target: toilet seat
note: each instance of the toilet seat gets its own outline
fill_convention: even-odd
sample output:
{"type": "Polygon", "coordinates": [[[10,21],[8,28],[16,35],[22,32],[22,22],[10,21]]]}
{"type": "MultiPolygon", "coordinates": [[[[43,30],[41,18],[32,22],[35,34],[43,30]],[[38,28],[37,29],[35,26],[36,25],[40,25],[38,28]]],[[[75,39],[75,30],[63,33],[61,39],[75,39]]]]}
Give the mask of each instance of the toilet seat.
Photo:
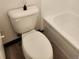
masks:
{"type": "Polygon", "coordinates": [[[53,52],[52,47],[48,39],[41,33],[37,31],[33,30],[33,31],[26,33],[25,32],[22,36],[22,43],[23,51],[26,59],[28,57],[28,59],[52,59],[53,57],[53,52]],[[28,55],[29,56],[27,56],[27,55],[28,55]]]}

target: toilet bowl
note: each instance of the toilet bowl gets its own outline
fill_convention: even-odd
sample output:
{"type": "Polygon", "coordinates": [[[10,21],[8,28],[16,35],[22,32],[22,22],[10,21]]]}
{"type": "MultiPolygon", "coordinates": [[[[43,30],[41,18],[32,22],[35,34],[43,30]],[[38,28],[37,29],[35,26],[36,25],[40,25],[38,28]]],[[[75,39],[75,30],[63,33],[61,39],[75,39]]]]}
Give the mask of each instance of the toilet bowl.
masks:
{"type": "Polygon", "coordinates": [[[38,19],[39,17],[38,18],[39,14],[39,8],[35,6],[29,6],[31,7],[27,7],[27,10],[23,10],[23,8],[14,9],[9,11],[8,14],[10,18],[10,20],[14,29],[16,33],[18,33],[22,34],[22,47],[25,58],[26,59],[53,59],[53,52],[52,47],[49,41],[46,37],[45,35],[40,32],[36,31],[35,28],[37,24],[38,19]]]}
{"type": "Polygon", "coordinates": [[[25,58],[30,59],[53,59],[53,52],[52,47],[49,41],[46,37],[46,36],[42,34],[42,33],[35,30],[33,30],[27,33],[22,34],[22,45],[25,58]]]}

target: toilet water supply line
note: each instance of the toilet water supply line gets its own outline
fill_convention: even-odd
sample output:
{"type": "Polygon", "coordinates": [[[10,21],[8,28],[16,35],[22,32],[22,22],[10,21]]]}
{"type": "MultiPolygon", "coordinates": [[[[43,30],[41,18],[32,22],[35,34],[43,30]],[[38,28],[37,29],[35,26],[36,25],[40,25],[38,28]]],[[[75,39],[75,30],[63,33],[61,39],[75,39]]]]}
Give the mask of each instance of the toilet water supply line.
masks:
{"type": "Polygon", "coordinates": [[[4,35],[1,31],[0,33],[0,39],[6,38],[5,37],[4,35]]]}
{"type": "Polygon", "coordinates": [[[2,31],[0,31],[0,59],[6,59],[4,48],[3,43],[3,38],[5,38],[4,32],[2,31]]]}

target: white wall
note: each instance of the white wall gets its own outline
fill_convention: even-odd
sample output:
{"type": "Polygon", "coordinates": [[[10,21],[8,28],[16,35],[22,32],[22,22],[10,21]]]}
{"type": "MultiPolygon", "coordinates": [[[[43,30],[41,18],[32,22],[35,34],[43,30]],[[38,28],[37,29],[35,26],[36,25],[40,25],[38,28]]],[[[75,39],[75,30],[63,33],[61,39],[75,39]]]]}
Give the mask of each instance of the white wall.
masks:
{"type": "MultiPolygon", "coordinates": [[[[23,0],[0,0],[0,31],[1,31],[5,32],[6,38],[5,40],[4,38],[4,43],[10,41],[16,37],[16,34],[13,30],[8,17],[7,15],[7,11],[10,9],[21,7],[23,6],[23,0]]],[[[40,6],[40,0],[25,0],[27,1],[27,5],[30,4],[37,4],[35,5],[40,6]]]]}
{"type": "Polygon", "coordinates": [[[41,0],[42,4],[41,2],[42,10],[42,15],[45,16],[49,15],[50,14],[54,15],[61,12],[66,11],[72,11],[78,14],[79,14],[79,0],[41,0]]]}
{"type": "Polygon", "coordinates": [[[77,14],[79,15],[79,0],[72,0],[71,10],[77,14]]]}
{"type": "Polygon", "coordinates": [[[66,2],[66,0],[46,0],[48,1],[44,0],[40,0],[42,1],[42,6],[41,4],[42,8],[42,12],[44,15],[55,14],[59,12],[61,12],[67,9],[66,2]]]}

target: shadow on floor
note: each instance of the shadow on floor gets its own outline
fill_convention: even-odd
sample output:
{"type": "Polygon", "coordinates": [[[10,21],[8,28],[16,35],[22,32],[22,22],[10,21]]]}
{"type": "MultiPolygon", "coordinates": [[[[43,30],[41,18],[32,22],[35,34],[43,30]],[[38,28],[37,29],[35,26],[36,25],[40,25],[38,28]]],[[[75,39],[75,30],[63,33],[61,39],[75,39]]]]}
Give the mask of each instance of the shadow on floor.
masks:
{"type": "Polygon", "coordinates": [[[6,59],[25,59],[23,54],[21,41],[18,42],[8,46],[4,46],[5,49],[6,59]]]}

